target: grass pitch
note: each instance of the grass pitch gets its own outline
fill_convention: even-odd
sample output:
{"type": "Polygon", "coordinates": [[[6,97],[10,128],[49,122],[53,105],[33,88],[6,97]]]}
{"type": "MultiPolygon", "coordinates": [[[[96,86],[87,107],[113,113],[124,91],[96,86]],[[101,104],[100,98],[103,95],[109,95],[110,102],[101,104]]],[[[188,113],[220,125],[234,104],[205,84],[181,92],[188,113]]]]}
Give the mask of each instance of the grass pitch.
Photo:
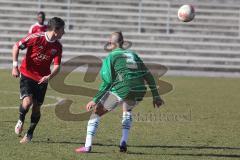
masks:
{"type": "MultiPolygon", "coordinates": [[[[97,159],[112,160],[139,160],[152,159],[177,160],[236,159],[240,159],[240,128],[239,126],[240,114],[239,102],[240,98],[240,79],[216,78],[182,77],[163,77],[162,79],[172,84],[174,88],[171,92],[163,96],[166,103],[161,109],[154,109],[152,106],[151,98],[147,98],[134,109],[134,120],[128,144],[128,154],[122,154],[118,152],[118,146],[121,135],[121,109],[119,108],[103,117],[94,141],[93,153],[81,155],[74,153],[74,149],[79,146],[84,144],[86,132],[87,121],[70,122],[60,120],[55,114],[55,107],[50,105],[56,103],[55,97],[68,98],[73,100],[74,102],[71,108],[71,113],[79,113],[84,111],[84,106],[90,99],[90,97],[78,96],[62,94],[55,91],[49,87],[45,101],[46,107],[42,107],[42,117],[36,129],[32,143],[24,145],[19,144],[19,139],[14,132],[14,127],[18,118],[19,90],[19,79],[12,78],[10,70],[0,70],[0,160],[41,160],[45,159],[60,160],[88,159],[91,160],[97,159]]],[[[66,83],[77,85],[83,85],[83,75],[78,73],[73,73],[67,78],[66,83]]],[[[24,128],[26,132],[30,119],[30,115],[28,112],[24,128]]],[[[98,87],[99,81],[89,84],[93,87],[98,87]]]]}

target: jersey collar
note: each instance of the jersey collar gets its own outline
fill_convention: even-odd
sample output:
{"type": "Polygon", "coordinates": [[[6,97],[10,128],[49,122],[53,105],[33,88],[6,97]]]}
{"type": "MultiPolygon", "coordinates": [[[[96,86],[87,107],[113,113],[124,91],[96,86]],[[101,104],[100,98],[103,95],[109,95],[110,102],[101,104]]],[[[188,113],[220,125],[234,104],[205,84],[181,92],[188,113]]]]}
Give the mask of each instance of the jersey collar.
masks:
{"type": "Polygon", "coordinates": [[[116,49],[112,50],[112,52],[124,50],[125,49],[119,48],[114,48],[116,49]]]}
{"type": "Polygon", "coordinates": [[[45,24],[42,25],[37,22],[36,21],[36,25],[40,26],[41,27],[45,26],[45,24]]]}
{"type": "Polygon", "coordinates": [[[47,35],[47,32],[45,32],[45,37],[47,41],[48,42],[52,43],[56,41],[56,40],[51,41],[47,35]]]}

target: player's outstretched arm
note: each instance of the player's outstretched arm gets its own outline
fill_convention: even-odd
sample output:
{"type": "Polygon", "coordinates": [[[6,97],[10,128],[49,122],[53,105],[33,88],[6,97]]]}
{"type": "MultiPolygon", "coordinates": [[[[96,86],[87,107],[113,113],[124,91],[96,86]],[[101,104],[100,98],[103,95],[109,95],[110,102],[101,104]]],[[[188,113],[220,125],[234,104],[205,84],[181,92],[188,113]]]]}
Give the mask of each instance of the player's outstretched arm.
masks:
{"type": "Polygon", "coordinates": [[[152,74],[149,70],[145,65],[140,57],[137,56],[137,59],[139,63],[139,68],[143,71],[145,71],[146,75],[145,73],[144,78],[148,85],[151,91],[153,99],[153,104],[154,108],[156,107],[160,108],[159,107],[164,104],[164,102],[161,98],[158,92],[154,78],[152,74]]]}
{"type": "Polygon", "coordinates": [[[158,89],[157,89],[155,81],[151,73],[149,72],[145,77],[146,82],[147,80],[148,85],[151,90],[153,99],[153,105],[155,109],[155,107],[159,108],[162,104],[163,106],[164,102],[160,96],[158,92],[158,89]]]}
{"type": "Polygon", "coordinates": [[[153,98],[153,104],[154,108],[156,107],[160,108],[159,107],[164,104],[164,102],[161,98],[158,92],[158,90],[156,86],[155,80],[154,80],[153,76],[150,71],[147,71],[147,73],[144,77],[147,82],[149,87],[151,90],[153,98]]]}
{"type": "Polygon", "coordinates": [[[16,44],[15,46],[14,44],[12,51],[12,55],[13,65],[12,72],[12,76],[17,78],[18,76],[19,78],[20,73],[18,67],[18,61],[19,49],[16,44]]]}

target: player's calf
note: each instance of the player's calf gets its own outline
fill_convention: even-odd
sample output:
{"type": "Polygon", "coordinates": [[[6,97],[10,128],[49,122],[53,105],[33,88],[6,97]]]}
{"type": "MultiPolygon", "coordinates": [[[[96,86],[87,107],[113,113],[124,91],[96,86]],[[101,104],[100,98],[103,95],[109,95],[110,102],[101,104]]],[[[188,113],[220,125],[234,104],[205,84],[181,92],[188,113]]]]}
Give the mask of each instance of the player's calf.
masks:
{"type": "Polygon", "coordinates": [[[31,117],[31,121],[30,126],[27,132],[28,135],[33,135],[35,129],[41,117],[41,113],[39,112],[37,113],[32,113],[31,117]]]}

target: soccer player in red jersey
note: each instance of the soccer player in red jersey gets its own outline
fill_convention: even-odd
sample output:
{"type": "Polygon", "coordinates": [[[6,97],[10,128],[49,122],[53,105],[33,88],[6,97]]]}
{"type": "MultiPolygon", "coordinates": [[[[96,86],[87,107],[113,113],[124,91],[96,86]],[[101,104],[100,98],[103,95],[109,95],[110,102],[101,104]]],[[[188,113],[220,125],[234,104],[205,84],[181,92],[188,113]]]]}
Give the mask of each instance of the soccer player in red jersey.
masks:
{"type": "Polygon", "coordinates": [[[42,12],[38,12],[37,17],[38,22],[32,25],[29,30],[29,34],[41,32],[46,32],[47,30],[47,25],[44,24],[45,18],[45,13],[41,11],[42,12]]]}
{"type": "Polygon", "coordinates": [[[13,60],[12,77],[20,77],[20,98],[22,102],[19,109],[19,119],[15,127],[15,133],[20,135],[23,129],[24,119],[25,121],[25,116],[31,106],[32,106],[31,123],[29,128],[25,136],[21,139],[20,143],[26,143],[31,141],[36,126],[40,119],[41,113],[40,108],[43,103],[48,84],[48,81],[52,78],[59,72],[60,68],[62,53],[62,46],[59,40],[65,32],[64,31],[65,22],[61,18],[55,17],[50,19],[48,23],[48,28],[47,32],[43,32],[39,33],[31,34],[22,39],[13,46],[12,54],[13,60]],[[18,67],[18,60],[19,50],[27,49],[26,55],[22,61],[21,65],[22,66],[18,67]],[[53,68],[51,73],[50,66],[53,60],[54,64],[53,68]]]}

